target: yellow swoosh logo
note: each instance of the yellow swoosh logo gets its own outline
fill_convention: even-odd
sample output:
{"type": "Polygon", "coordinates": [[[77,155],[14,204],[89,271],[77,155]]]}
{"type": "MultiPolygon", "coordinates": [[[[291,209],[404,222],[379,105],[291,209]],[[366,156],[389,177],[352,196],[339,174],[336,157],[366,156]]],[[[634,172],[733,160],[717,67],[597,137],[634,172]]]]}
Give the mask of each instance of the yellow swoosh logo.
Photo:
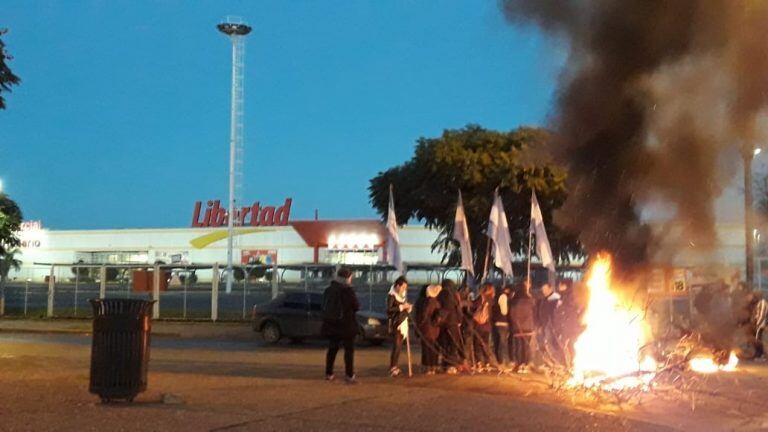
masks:
{"type": "MultiPolygon", "coordinates": [[[[197,249],[202,249],[215,242],[227,238],[228,234],[227,230],[218,230],[190,240],[190,244],[197,249]]],[[[262,232],[275,231],[270,229],[256,228],[242,228],[240,229],[236,229],[233,233],[233,237],[258,232],[262,232]]]]}

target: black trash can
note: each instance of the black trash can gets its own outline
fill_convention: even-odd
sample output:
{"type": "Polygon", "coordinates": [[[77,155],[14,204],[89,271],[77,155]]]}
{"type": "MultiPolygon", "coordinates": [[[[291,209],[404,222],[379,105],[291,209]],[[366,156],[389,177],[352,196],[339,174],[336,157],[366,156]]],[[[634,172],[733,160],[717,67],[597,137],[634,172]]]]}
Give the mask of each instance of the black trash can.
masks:
{"type": "Polygon", "coordinates": [[[131,299],[110,298],[90,300],[94,312],[90,382],[89,391],[100,396],[102,402],[109,402],[116,399],[125,399],[131,402],[137,394],[146,390],[151,328],[151,308],[154,301],[131,299]]]}

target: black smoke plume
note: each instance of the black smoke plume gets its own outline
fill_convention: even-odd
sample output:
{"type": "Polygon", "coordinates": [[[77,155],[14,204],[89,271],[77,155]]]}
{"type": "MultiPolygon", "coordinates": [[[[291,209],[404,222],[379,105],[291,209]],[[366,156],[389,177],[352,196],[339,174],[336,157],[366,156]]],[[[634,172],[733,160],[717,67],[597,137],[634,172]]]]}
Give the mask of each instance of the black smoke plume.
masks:
{"type": "Polygon", "coordinates": [[[577,232],[588,251],[607,250],[615,254],[615,261],[624,271],[644,263],[660,252],[659,237],[639,216],[643,204],[660,201],[674,212],[673,222],[682,228],[687,247],[709,248],[716,243],[714,203],[734,174],[737,151],[749,152],[761,137],[756,124],[768,101],[768,2],[737,0],[503,0],[501,6],[508,20],[518,24],[534,24],[568,46],[569,56],[559,84],[557,106],[552,118],[554,133],[553,151],[570,172],[570,197],[556,218],[559,225],[577,232]]]}

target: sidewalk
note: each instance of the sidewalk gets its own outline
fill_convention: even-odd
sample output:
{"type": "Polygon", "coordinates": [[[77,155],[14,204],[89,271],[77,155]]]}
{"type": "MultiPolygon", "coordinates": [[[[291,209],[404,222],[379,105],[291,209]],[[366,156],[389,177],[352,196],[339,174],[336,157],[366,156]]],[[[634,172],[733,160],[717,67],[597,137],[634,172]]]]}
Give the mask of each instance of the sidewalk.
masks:
{"type": "MultiPolygon", "coordinates": [[[[152,325],[152,335],[162,337],[173,337],[203,339],[236,340],[251,341],[259,338],[248,322],[219,322],[173,321],[153,320],[152,325]]],[[[0,332],[11,333],[38,333],[61,334],[90,334],[92,330],[92,321],[85,319],[19,319],[7,318],[0,318],[0,332]]]]}

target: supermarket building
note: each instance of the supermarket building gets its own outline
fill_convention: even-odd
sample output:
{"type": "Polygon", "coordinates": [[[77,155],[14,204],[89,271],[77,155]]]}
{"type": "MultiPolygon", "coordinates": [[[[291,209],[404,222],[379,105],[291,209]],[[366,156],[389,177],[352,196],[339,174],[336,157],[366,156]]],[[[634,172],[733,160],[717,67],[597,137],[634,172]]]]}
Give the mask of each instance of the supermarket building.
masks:
{"type": "MultiPolygon", "coordinates": [[[[135,265],[173,264],[184,265],[226,263],[227,251],[227,216],[219,201],[195,202],[189,228],[78,230],[49,230],[39,221],[23,222],[20,234],[22,268],[9,274],[9,279],[41,281],[50,274],[50,264],[82,264],[135,265]]],[[[257,201],[253,206],[240,208],[236,213],[236,225],[233,238],[235,263],[276,265],[305,264],[342,264],[371,265],[387,263],[385,248],[386,231],[380,220],[321,220],[291,221],[290,216],[291,198],[278,206],[261,206],[257,201]]],[[[432,251],[432,245],[438,235],[437,231],[414,225],[400,227],[399,235],[403,260],[410,263],[440,264],[442,254],[432,251]]]]}

